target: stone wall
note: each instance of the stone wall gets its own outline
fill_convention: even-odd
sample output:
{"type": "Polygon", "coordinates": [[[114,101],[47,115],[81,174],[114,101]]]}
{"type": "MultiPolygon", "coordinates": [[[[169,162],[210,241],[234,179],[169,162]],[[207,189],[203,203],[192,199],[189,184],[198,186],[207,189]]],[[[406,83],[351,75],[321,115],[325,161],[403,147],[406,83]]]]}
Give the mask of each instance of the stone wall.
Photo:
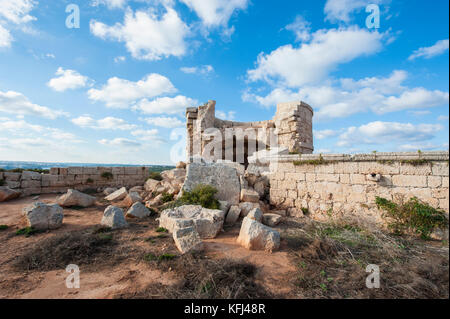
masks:
{"type": "Polygon", "coordinates": [[[387,153],[348,155],[286,155],[271,159],[270,170],[270,201],[273,206],[286,208],[292,216],[302,216],[302,208],[306,208],[313,217],[319,219],[335,216],[355,217],[358,219],[365,218],[375,222],[380,222],[381,212],[376,209],[375,200],[376,195],[390,200],[408,199],[415,196],[436,208],[442,209],[449,213],[449,152],[427,152],[425,153],[387,153]]]}
{"type": "Polygon", "coordinates": [[[121,187],[123,186],[127,187],[142,186],[149,176],[149,167],[69,167],[67,168],[50,168],[50,174],[44,174],[28,171],[22,173],[4,172],[0,172],[0,180],[4,180],[5,185],[13,189],[21,191],[23,196],[53,193],[64,193],[70,188],[80,190],[91,188],[121,187]],[[107,178],[108,173],[113,175],[107,178]]]}
{"type": "Polygon", "coordinates": [[[204,105],[186,109],[187,125],[187,148],[188,162],[196,156],[217,160],[226,159],[245,164],[247,157],[258,151],[271,147],[285,147],[291,152],[297,152],[305,154],[313,153],[313,141],[312,124],[313,110],[309,105],[301,101],[277,104],[277,111],[273,119],[259,122],[238,122],[221,120],[215,117],[215,101],[210,101],[204,105]],[[221,159],[210,152],[215,148],[222,148],[221,159]],[[220,133],[220,138],[208,134],[208,130],[211,132],[220,133]],[[245,155],[236,157],[236,147],[245,155]],[[211,145],[213,139],[220,145],[211,145]],[[246,144],[245,149],[241,150],[240,146],[246,144]],[[272,136],[276,136],[275,142],[272,136]]]}

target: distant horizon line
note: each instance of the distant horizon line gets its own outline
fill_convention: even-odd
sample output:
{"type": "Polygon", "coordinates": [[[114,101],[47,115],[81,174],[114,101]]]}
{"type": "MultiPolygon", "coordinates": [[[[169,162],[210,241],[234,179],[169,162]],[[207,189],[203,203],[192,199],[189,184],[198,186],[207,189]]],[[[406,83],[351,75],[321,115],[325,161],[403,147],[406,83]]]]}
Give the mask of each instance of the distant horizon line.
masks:
{"type": "Polygon", "coordinates": [[[104,166],[108,165],[112,166],[116,165],[125,166],[174,166],[175,168],[175,164],[134,164],[112,163],[106,163],[84,162],[63,162],[65,161],[57,162],[35,161],[21,161],[1,160],[0,158],[0,164],[3,163],[12,163],[27,164],[25,163],[34,164],[62,164],[66,165],[75,164],[99,165],[104,166]]]}

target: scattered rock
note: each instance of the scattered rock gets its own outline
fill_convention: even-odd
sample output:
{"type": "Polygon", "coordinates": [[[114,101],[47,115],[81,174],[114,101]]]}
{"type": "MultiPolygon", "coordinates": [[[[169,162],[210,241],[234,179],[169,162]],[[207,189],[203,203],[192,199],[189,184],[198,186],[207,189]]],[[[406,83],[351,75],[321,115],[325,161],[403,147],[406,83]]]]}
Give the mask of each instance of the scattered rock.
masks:
{"type": "Polygon", "coordinates": [[[177,229],[173,232],[173,237],[176,246],[181,253],[184,254],[188,252],[194,252],[202,251],[204,247],[200,236],[194,227],[189,227],[185,228],[181,228],[177,229]]]}
{"type": "Polygon", "coordinates": [[[263,181],[259,181],[255,183],[253,187],[254,187],[255,190],[261,198],[265,196],[266,190],[266,189],[265,185],[263,181]]]}
{"type": "Polygon", "coordinates": [[[83,207],[89,207],[95,204],[96,200],[96,197],[91,196],[78,191],[77,190],[69,189],[66,194],[63,195],[57,198],[56,202],[61,206],[64,207],[78,206],[83,207]]]}
{"type": "Polygon", "coordinates": [[[198,185],[202,184],[214,186],[218,191],[215,197],[219,200],[227,201],[232,205],[236,205],[239,203],[240,195],[240,183],[238,174],[236,168],[224,164],[216,163],[192,163],[188,165],[186,177],[182,190],[185,191],[190,191],[198,185]]]}
{"type": "Polygon", "coordinates": [[[142,202],[142,199],[140,195],[136,192],[130,192],[128,194],[123,201],[123,204],[127,207],[131,207],[134,203],[141,202],[142,202]]]}
{"type": "Polygon", "coordinates": [[[135,202],[128,211],[126,215],[126,217],[137,218],[143,218],[151,216],[152,212],[140,202],[135,202]]]}
{"type": "Polygon", "coordinates": [[[263,219],[263,215],[262,211],[258,208],[255,208],[251,210],[246,217],[252,219],[261,223],[263,219]]]}
{"type": "Polygon", "coordinates": [[[286,210],[273,210],[269,213],[279,215],[285,217],[287,216],[287,214],[286,210]]]}
{"type": "Polygon", "coordinates": [[[226,214],[225,224],[230,226],[235,224],[239,218],[239,217],[241,213],[241,209],[239,206],[235,205],[234,205],[230,207],[230,208],[227,215],[226,214]]]}
{"type": "Polygon", "coordinates": [[[126,187],[122,187],[122,188],[112,193],[106,197],[105,198],[106,200],[111,201],[118,201],[122,200],[128,195],[126,187]]]}
{"type": "Polygon", "coordinates": [[[122,209],[118,207],[114,206],[110,205],[112,206],[109,206],[105,209],[103,217],[101,221],[101,225],[114,229],[124,228],[128,227],[128,223],[127,223],[122,209]]]}
{"type": "Polygon", "coordinates": [[[252,219],[245,217],[242,224],[239,236],[237,240],[238,244],[250,250],[264,250],[268,252],[272,252],[279,249],[280,243],[280,234],[276,231],[252,219]]]}
{"type": "Polygon", "coordinates": [[[104,195],[107,196],[115,192],[116,190],[117,192],[117,188],[106,188],[103,192],[104,195]]]}
{"type": "Polygon", "coordinates": [[[260,198],[258,193],[254,190],[250,189],[242,189],[241,192],[240,196],[241,202],[247,202],[258,203],[260,198]]]}
{"type": "Polygon", "coordinates": [[[177,169],[185,169],[186,167],[186,163],[185,163],[181,161],[177,163],[176,166],[177,169]]]}
{"type": "Polygon", "coordinates": [[[282,218],[280,215],[274,214],[264,214],[263,217],[263,224],[267,225],[268,226],[273,227],[277,225],[281,222],[282,218]]]}
{"type": "Polygon", "coordinates": [[[221,209],[224,213],[224,216],[226,216],[226,214],[227,214],[230,207],[230,204],[226,201],[219,201],[220,205],[220,211],[221,209]]]}
{"type": "Polygon", "coordinates": [[[21,192],[8,188],[10,187],[3,186],[1,187],[0,188],[0,202],[3,202],[18,198],[19,197],[21,196],[21,192]]]}
{"type": "Polygon", "coordinates": [[[156,180],[152,179],[148,179],[144,185],[144,187],[147,192],[152,192],[156,190],[156,189],[160,184],[160,182],[156,180]]]}
{"type": "Polygon", "coordinates": [[[63,212],[63,208],[56,204],[48,205],[41,202],[37,202],[23,209],[23,213],[27,220],[28,226],[35,228],[33,229],[42,230],[55,229],[59,228],[62,224],[64,215],[63,212]]]}
{"type": "Polygon", "coordinates": [[[157,196],[153,199],[147,202],[146,205],[149,207],[154,207],[158,206],[162,204],[162,199],[163,195],[161,194],[157,196]]]}
{"type": "Polygon", "coordinates": [[[244,203],[240,203],[239,206],[241,209],[241,215],[242,217],[246,217],[251,210],[255,208],[260,208],[260,204],[259,203],[243,202],[244,203]]]}
{"type": "Polygon", "coordinates": [[[173,233],[176,229],[194,226],[201,238],[215,238],[223,228],[224,219],[224,215],[223,211],[219,210],[206,209],[199,205],[186,205],[170,209],[164,210],[159,219],[160,227],[164,227],[173,233]]]}
{"type": "Polygon", "coordinates": [[[144,191],[144,187],[142,186],[134,186],[136,187],[132,187],[129,191],[130,192],[135,192],[139,193],[144,191]]]}

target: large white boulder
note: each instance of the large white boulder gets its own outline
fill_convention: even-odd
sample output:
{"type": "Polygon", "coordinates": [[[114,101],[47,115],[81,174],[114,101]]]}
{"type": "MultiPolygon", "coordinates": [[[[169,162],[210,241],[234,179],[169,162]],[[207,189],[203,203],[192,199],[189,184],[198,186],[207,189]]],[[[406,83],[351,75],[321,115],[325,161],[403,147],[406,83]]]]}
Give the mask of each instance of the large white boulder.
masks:
{"type": "Polygon", "coordinates": [[[241,209],[241,215],[242,217],[246,217],[250,211],[254,209],[255,208],[260,208],[260,204],[258,203],[247,202],[243,202],[239,204],[239,206],[241,209]]]}
{"type": "Polygon", "coordinates": [[[160,181],[158,181],[153,179],[149,179],[145,182],[144,187],[147,192],[151,192],[155,191],[158,186],[160,185],[160,181]]]}
{"type": "Polygon", "coordinates": [[[118,207],[114,206],[110,205],[112,206],[109,206],[105,209],[103,217],[101,221],[101,225],[114,229],[124,228],[128,227],[128,223],[127,223],[122,209],[118,207]]]}
{"type": "Polygon", "coordinates": [[[123,204],[127,207],[131,207],[134,203],[141,202],[142,202],[142,199],[138,192],[131,192],[131,190],[125,198],[123,202],[123,204]]]}
{"type": "Polygon", "coordinates": [[[60,206],[65,207],[77,206],[84,207],[89,207],[95,204],[96,200],[96,197],[91,196],[78,191],[77,190],[69,189],[66,194],[63,195],[57,198],[57,202],[60,206]]]}
{"type": "Polygon", "coordinates": [[[186,179],[182,188],[183,192],[190,191],[200,184],[210,185],[214,187],[218,190],[216,197],[219,200],[226,201],[231,205],[235,205],[239,203],[241,186],[238,174],[236,168],[224,164],[216,163],[192,163],[188,165],[186,176],[186,179]]]}
{"type": "Polygon", "coordinates": [[[107,196],[115,192],[116,190],[117,192],[117,188],[113,188],[107,187],[109,188],[104,189],[103,193],[106,197],[107,196]]]}
{"type": "Polygon", "coordinates": [[[181,253],[184,254],[188,252],[195,252],[202,251],[204,247],[200,236],[194,226],[190,227],[176,229],[173,233],[173,238],[176,246],[181,253]]]}
{"type": "Polygon", "coordinates": [[[126,187],[123,187],[104,198],[107,200],[110,201],[119,201],[124,199],[128,194],[126,187]]]}
{"type": "Polygon", "coordinates": [[[261,223],[263,219],[263,213],[260,208],[255,208],[251,210],[246,217],[257,221],[261,223]]]}
{"type": "Polygon", "coordinates": [[[135,202],[127,212],[126,217],[137,218],[143,218],[148,217],[152,214],[150,210],[144,205],[140,202],[135,202]]]}
{"type": "Polygon", "coordinates": [[[223,211],[219,210],[206,209],[199,205],[187,205],[165,210],[164,209],[159,219],[160,227],[166,228],[169,232],[173,233],[176,229],[194,226],[201,238],[215,238],[223,228],[224,218],[225,216],[223,211]]]}
{"type": "Polygon", "coordinates": [[[280,234],[276,231],[252,219],[245,217],[243,220],[239,236],[237,240],[238,244],[250,250],[264,250],[268,252],[272,252],[279,249],[280,243],[280,234]]]}
{"type": "Polygon", "coordinates": [[[62,224],[64,216],[63,212],[63,208],[56,204],[48,205],[41,202],[37,202],[23,209],[23,213],[27,220],[28,226],[35,228],[33,229],[42,230],[55,229],[59,228],[62,224]]]}
{"type": "Polygon", "coordinates": [[[21,192],[8,188],[10,187],[2,186],[4,187],[0,187],[0,202],[3,202],[18,198],[19,197],[21,196],[21,192]]]}

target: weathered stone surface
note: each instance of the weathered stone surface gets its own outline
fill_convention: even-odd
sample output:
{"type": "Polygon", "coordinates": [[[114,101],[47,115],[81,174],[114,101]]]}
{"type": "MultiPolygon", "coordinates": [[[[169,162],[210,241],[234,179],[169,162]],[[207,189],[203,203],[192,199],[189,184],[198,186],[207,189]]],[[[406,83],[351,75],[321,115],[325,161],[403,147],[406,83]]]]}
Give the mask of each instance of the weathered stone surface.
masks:
{"type": "Polygon", "coordinates": [[[151,216],[151,211],[141,203],[139,202],[135,202],[127,212],[126,217],[137,218],[143,218],[151,216]]]}
{"type": "Polygon", "coordinates": [[[260,208],[260,207],[259,203],[245,202],[241,203],[240,202],[239,206],[241,209],[241,215],[242,217],[246,217],[251,210],[255,208],[260,208]]]}
{"type": "Polygon", "coordinates": [[[187,173],[185,182],[183,186],[183,191],[191,191],[196,185],[203,184],[210,185],[216,188],[218,192],[216,195],[217,199],[229,202],[231,205],[235,205],[239,203],[240,195],[240,181],[236,169],[232,167],[223,164],[205,163],[191,163],[187,169],[187,173]]]}
{"type": "Polygon", "coordinates": [[[177,169],[185,169],[186,167],[186,163],[185,163],[181,161],[177,163],[176,166],[177,169]]]}
{"type": "Polygon", "coordinates": [[[107,196],[115,192],[116,190],[117,192],[117,188],[106,188],[103,192],[104,195],[107,196]]]}
{"type": "Polygon", "coordinates": [[[150,207],[154,207],[158,206],[162,204],[162,197],[163,195],[161,194],[155,197],[155,198],[151,200],[146,203],[146,206],[150,207]]]}
{"type": "Polygon", "coordinates": [[[160,185],[160,181],[159,181],[152,179],[148,179],[145,183],[144,187],[146,191],[151,192],[155,191],[158,186],[160,185]]]}
{"type": "Polygon", "coordinates": [[[135,192],[139,193],[144,191],[144,187],[142,186],[135,186],[131,188],[130,188],[129,192],[135,192]]]}
{"type": "Polygon", "coordinates": [[[282,218],[280,215],[274,214],[264,214],[263,217],[263,224],[267,225],[268,226],[273,227],[277,225],[281,222],[282,218]]]}
{"type": "Polygon", "coordinates": [[[24,171],[23,173],[22,171],[21,179],[22,181],[27,180],[41,180],[41,176],[42,176],[40,173],[31,171],[24,171]]]}
{"type": "Polygon", "coordinates": [[[96,201],[96,198],[92,196],[82,193],[76,190],[70,189],[69,189],[66,194],[63,195],[57,198],[57,202],[60,206],[65,207],[77,206],[84,207],[88,207],[94,205],[96,201]]]}
{"type": "Polygon", "coordinates": [[[5,186],[1,186],[0,189],[0,202],[3,202],[18,198],[19,197],[21,196],[21,192],[11,189],[10,188],[5,186]]]}
{"type": "Polygon", "coordinates": [[[134,203],[141,202],[142,202],[142,199],[138,192],[129,192],[128,194],[123,201],[123,204],[128,207],[131,207],[134,203]]]}
{"type": "Polygon", "coordinates": [[[231,226],[235,224],[239,218],[241,213],[241,209],[239,206],[235,205],[234,205],[230,207],[230,208],[227,215],[226,214],[225,224],[231,226]]]}
{"type": "Polygon", "coordinates": [[[186,205],[171,209],[163,210],[159,219],[160,227],[164,227],[173,233],[178,228],[188,227],[193,225],[199,234],[201,238],[215,238],[222,229],[225,215],[224,215],[223,211],[219,210],[206,209],[198,205],[186,205]]]}
{"type": "Polygon", "coordinates": [[[23,209],[23,213],[27,220],[28,226],[35,228],[33,229],[42,230],[55,229],[59,228],[62,224],[64,215],[63,212],[63,208],[56,204],[48,205],[41,202],[37,202],[23,209]]]}
{"type": "Polygon", "coordinates": [[[287,214],[286,210],[273,210],[272,209],[271,214],[274,214],[282,216],[287,216],[287,214]]]}
{"type": "Polygon", "coordinates": [[[277,250],[280,245],[280,234],[276,231],[252,219],[245,217],[242,224],[239,236],[237,240],[238,244],[250,250],[264,250],[268,252],[272,252],[277,250]]]}
{"type": "Polygon", "coordinates": [[[262,211],[258,208],[255,208],[251,210],[246,217],[257,221],[262,223],[263,215],[262,211]]]}
{"type": "Polygon", "coordinates": [[[249,202],[258,203],[260,198],[258,193],[254,190],[250,189],[243,189],[241,190],[241,194],[240,196],[241,202],[249,202]]]}
{"type": "Polygon", "coordinates": [[[103,217],[101,221],[101,225],[114,229],[124,228],[128,227],[128,223],[127,223],[122,209],[118,207],[114,206],[110,205],[112,206],[109,206],[105,209],[103,217]]]}
{"type": "Polygon", "coordinates": [[[204,247],[203,243],[195,227],[189,227],[185,228],[180,228],[176,229],[173,233],[173,237],[175,244],[179,251],[183,254],[190,252],[194,252],[203,251],[204,247]]]}
{"type": "Polygon", "coordinates": [[[226,201],[219,201],[220,205],[220,210],[222,210],[224,214],[225,217],[226,215],[227,214],[230,207],[230,204],[226,201]]]}
{"type": "Polygon", "coordinates": [[[122,188],[114,192],[106,197],[105,198],[106,200],[111,201],[118,201],[122,200],[128,195],[126,187],[122,187],[122,188]]]}

